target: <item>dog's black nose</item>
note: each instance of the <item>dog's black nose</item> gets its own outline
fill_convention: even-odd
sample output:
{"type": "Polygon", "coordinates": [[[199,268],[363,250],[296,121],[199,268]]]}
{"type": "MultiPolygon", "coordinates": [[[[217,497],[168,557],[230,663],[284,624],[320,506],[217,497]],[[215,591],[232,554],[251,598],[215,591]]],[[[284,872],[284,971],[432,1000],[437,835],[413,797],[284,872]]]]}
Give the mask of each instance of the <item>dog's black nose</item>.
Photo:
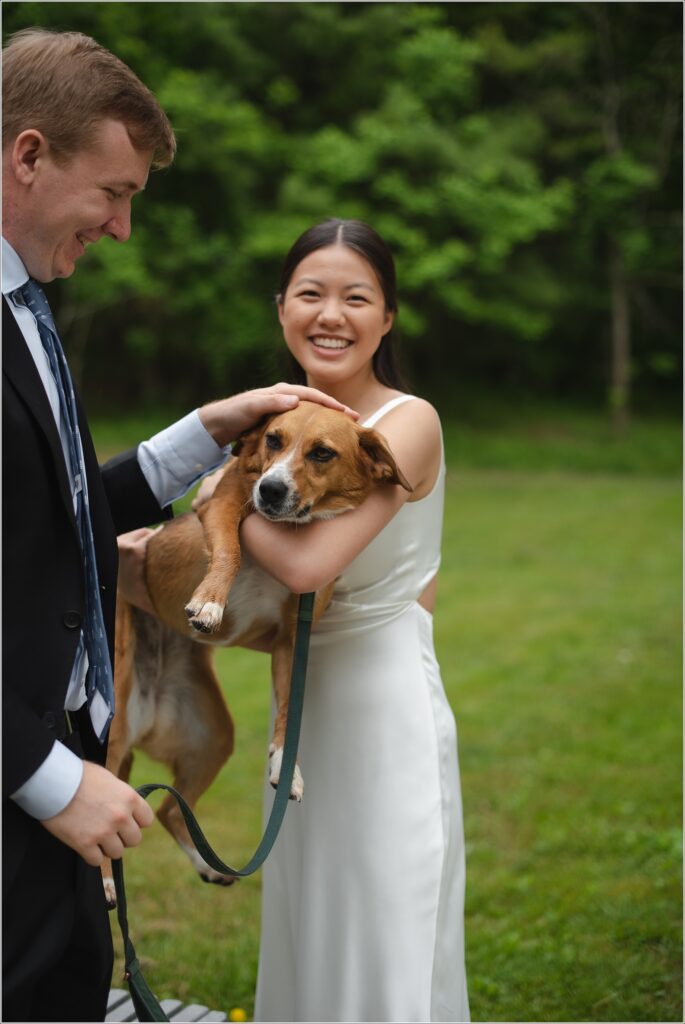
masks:
{"type": "Polygon", "coordinates": [[[272,507],[279,505],[285,497],[288,491],[287,484],[276,478],[270,478],[266,477],[259,485],[259,495],[265,505],[272,507]]]}

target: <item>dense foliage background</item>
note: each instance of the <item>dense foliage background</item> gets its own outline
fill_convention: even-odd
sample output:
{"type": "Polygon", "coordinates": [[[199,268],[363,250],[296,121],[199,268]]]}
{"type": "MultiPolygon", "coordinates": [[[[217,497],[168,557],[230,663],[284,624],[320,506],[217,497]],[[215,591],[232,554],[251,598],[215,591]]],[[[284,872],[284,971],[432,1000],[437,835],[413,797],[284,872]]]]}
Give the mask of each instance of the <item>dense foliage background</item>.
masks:
{"type": "MultiPolygon", "coordinates": [[[[49,286],[72,363],[84,391],[102,460],[156,431],[198,401],[277,378],[283,346],[272,303],[281,259],[298,232],[328,215],[362,216],[386,235],[398,258],[404,360],[414,388],[436,401],[444,425],[448,475],[435,639],[447,694],[457,716],[467,844],[467,969],[473,1020],[681,1021],[682,1015],[682,582],[681,394],[682,6],[643,3],[3,3],[4,37],[29,24],[86,31],[122,56],[156,92],[176,125],[180,152],[172,169],[155,174],[134,207],[134,233],[126,247],[104,241],[90,250],[72,279],[49,286]]],[[[133,932],[150,983],[159,995],[252,1012],[259,933],[259,874],[226,891],[202,885],[159,824],[125,863],[133,932]]],[[[233,649],[219,652],[216,664],[237,725],[237,751],[197,808],[206,834],[229,863],[244,864],[258,842],[269,707],[268,663],[264,655],[233,649]]],[[[136,784],[163,778],[161,767],[137,755],[136,784]]]]}
{"type": "Polygon", "coordinates": [[[676,3],[31,3],[3,3],[4,36],[28,24],[85,31],[121,56],[157,94],[178,132],[179,154],[172,169],[156,174],[134,208],[134,234],[125,248],[105,241],[89,252],[73,279],[53,286],[51,296],[90,408],[179,407],[280,377],[281,339],[272,305],[280,260],[300,230],[331,215],[366,218],[384,235],[397,253],[404,361],[414,387],[437,401],[477,393],[537,394],[612,408],[617,426],[626,425],[629,406],[678,408],[681,388],[681,178],[682,6],[676,3]]]}

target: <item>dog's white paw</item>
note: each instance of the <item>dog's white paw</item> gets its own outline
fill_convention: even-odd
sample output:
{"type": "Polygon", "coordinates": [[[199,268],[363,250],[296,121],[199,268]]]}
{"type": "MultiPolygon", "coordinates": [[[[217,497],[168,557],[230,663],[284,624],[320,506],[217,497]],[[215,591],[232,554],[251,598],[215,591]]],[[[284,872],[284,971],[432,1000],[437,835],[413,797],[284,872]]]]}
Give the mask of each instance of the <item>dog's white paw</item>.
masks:
{"type": "Polygon", "coordinates": [[[202,857],[194,846],[190,846],[185,843],[180,842],[179,844],[189,858],[193,866],[203,881],[208,883],[217,884],[223,886],[229,886],[239,879],[235,876],[221,874],[209,866],[202,857]]]}
{"type": "Polygon", "coordinates": [[[186,615],[188,616],[190,625],[199,632],[208,633],[216,632],[220,628],[223,618],[224,606],[216,602],[208,602],[204,603],[191,601],[185,608],[186,615]]]}
{"type": "Polygon", "coordinates": [[[112,877],[103,877],[103,883],[105,899],[108,909],[112,909],[116,907],[117,902],[115,885],[112,877]]]}
{"type": "MultiPolygon", "coordinates": [[[[277,788],[280,779],[283,757],[283,747],[275,747],[272,743],[269,749],[269,782],[273,788],[277,788]]],[[[289,798],[296,801],[301,802],[303,796],[304,786],[303,778],[297,762],[295,765],[289,798]]]]}

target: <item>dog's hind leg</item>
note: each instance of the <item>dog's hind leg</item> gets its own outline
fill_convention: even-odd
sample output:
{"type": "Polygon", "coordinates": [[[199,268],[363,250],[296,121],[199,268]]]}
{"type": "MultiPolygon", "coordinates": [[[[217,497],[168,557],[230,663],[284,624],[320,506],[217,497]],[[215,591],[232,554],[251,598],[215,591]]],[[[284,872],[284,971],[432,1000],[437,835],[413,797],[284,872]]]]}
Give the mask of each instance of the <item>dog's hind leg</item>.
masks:
{"type": "MultiPolygon", "coordinates": [[[[290,678],[292,663],[295,632],[296,598],[291,596],[285,606],[283,613],[283,622],[275,640],[272,652],[272,680],[276,705],[276,713],[272,738],[269,748],[269,782],[276,789],[280,780],[290,695],[290,678]]],[[[296,763],[289,798],[301,802],[304,789],[304,781],[298,764],[296,763]]]]}
{"type": "MultiPolygon", "coordinates": [[[[117,905],[116,891],[113,876],[113,872],[111,859],[105,858],[101,866],[105,899],[108,909],[113,910],[117,905]]],[[[119,767],[117,774],[122,781],[128,782],[133,762],[133,751],[131,750],[125,756],[119,767]]]]}
{"type": "MultiPolygon", "coordinates": [[[[184,735],[175,737],[184,744],[175,752],[171,764],[174,776],[172,785],[182,796],[191,809],[210,785],[233,751],[234,729],[232,718],[223,698],[212,664],[213,649],[192,643],[192,665],[189,670],[192,674],[192,707],[188,707],[184,716],[184,735]]],[[[222,885],[230,885],[236,879],[213,870],[196,850],[176,800],[169,794],[156,812],[160,821],[182,848],[203,880],[222,885]]]]}
{"type": "MultiPolygon", "coordinates": [[[[272,738],[269,750],[269,782],[274,788],[278,786],[282,764],[290,694],[290,678],[292,669],[294,642],[297,625],[297,614],[298,598],[292,594],[284,607],[282,625],[276,637],[272,652],[272,677],[276,706],[276,713],[272,738]]],[[[317,623],[330,601],[334,586],[334,581],[316,592],[313,613],[313,622],[317,623]]],[[[298,764],[296,763],[291,786],[290,799],[301,801],[304,789],[304,780],[298,764]]]]}
{"type": "MultiPolygon", "coordinates": [[[[168,795],[157,812],[160,821],[180,846],[203,881],[226,886],[230,885],[236,880],[233,876],[222,874],[209,866],[194,845],[184,819],[176,801],[173,796],[168,795]]],[[[225,761],[225,757],[220,756],[210,761],[206,760],[202,772],[197,772],[196,755],[190,753],[180,758],[175,767],[175,774],[172,785],[184,798],[190,809],[194,810],[197,801],[214,779],[225,761]]]]}
{"type": "MultiPolygon", "coordinates": [[[[133,761],[133,753],[127,735],[127,720],[125,708],[133,683],[134,664],[136,649],[136,634],[133,608],[119,595],[117,599],[115,642],[115,677],[114,681],[117,709],[109,732],[106,768],[123,781],[128,782],[133,761]]],[[[101,866],[106,903],[110,909],[116,907],[116,893],[114,884],[111,860],[107,857],[101,866]]]]}

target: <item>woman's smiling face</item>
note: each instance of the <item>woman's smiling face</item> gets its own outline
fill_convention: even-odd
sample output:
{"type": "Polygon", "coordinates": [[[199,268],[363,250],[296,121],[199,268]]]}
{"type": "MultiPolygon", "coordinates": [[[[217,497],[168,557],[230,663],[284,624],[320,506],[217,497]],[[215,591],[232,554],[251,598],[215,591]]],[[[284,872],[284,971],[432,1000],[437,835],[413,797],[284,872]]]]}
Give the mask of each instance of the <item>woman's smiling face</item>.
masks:
{"type": "Polygon", "coordinates": [[[393,313],[387,310],[380,282],[373,268],[359,253],[341,243],[313,251],[297,265],[286,290],[278,305],[279,317],[289,350],[311,380],[330,385],[348,380],[371,365],[371,361],[383,337],[392,327],[393,313]]]}

